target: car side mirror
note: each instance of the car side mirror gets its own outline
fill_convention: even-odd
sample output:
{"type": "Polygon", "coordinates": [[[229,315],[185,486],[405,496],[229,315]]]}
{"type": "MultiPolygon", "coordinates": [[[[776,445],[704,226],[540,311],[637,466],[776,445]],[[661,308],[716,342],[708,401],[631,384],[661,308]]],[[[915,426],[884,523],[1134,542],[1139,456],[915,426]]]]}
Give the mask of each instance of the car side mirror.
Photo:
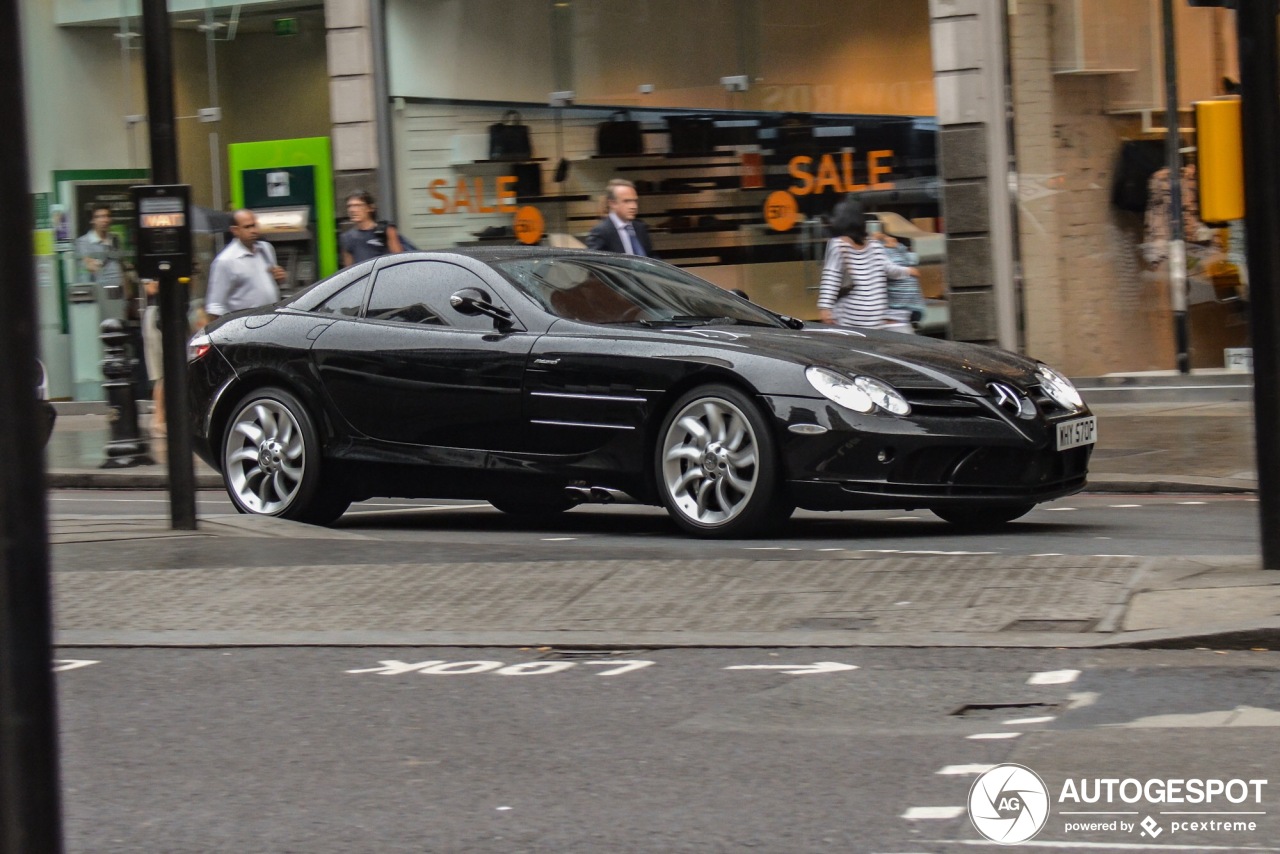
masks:
{"type": "Polygon", "coordinates": [[[503,308],[492,303],[488,294],[477,288],[465,288],[453,294],[450,298],[450,304],[452,308],[462,314],[470,316],[485,315],[494,319],[499,327],[510,326],[512,316],[510,312],[503,308]]]}

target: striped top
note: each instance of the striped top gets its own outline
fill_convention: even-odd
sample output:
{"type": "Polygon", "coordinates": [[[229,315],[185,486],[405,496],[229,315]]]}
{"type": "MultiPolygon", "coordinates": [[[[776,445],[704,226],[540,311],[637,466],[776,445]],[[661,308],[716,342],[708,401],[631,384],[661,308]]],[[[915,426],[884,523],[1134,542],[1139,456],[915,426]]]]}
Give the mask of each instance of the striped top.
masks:
{"type": "Polygon", "coordinates": [[[906,269],[890,261],[882,244],[875,240],[870,240],[859,250],[848,240],[834,238],[828,242],[825,261],[820,281],[818,308],[833,310],[835,325],[843,327],[880,327],[890,323],[910,322],[910,312],[888,308],[887,278],[903,278],[909,274],[906,269]],[[843,281],[843,270],[847,266],[854,287],[843,297],[836,299],[843,281]]]}

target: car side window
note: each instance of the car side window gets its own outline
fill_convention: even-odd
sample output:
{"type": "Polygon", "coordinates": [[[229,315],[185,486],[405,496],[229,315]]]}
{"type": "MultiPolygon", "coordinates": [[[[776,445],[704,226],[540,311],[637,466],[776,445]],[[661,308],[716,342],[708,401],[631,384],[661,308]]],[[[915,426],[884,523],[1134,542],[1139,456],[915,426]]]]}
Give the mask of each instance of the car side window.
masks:
{"type": "Polygon", "coordinates": [[[351,317],[358,316],[363,303],[365,294],[370,277],[366,275],[331,296],[311,310],[317,313],[328,314],[336,314],[351,317]]]}
{"type": "Polygon", "coordinates": [[[464,288],[480,288],[488,293],[492,291],[479,276],[457,265],[436,261],[410,261],[384,267],[377,271],[365,318],[444,326],[488,332],[494,330],[493,320],[485,316],[466,316],[454,310],[450,304],[450,296],[464,288]]]}

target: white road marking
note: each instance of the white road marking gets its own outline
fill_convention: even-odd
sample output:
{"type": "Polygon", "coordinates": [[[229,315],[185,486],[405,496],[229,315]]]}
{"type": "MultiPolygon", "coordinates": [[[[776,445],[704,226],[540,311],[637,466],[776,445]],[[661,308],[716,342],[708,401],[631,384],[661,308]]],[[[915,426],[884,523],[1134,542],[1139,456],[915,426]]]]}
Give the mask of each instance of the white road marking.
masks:
{"type": "Polygon", "coordinates": [[[967,736],[966,738],[972,740],[1001,740],[1012,739],[1020,737],[1023,733],[1019,732],[1001,732],[997,733],[978,733],[967,736]]]}
{"type": "Polygon", "coordinates": [[[651,666],[654,662],[650,660],[605,660],[580,662],[544,660],[522,662],[506,665],[499,661],[473,661],[451,662],[439,660],[431,660],[408,663],[397,660],[381,660],[376,667],[351,669],[343,672],[351,674],[372,674],[392,676],[414,673],[433,675],[462,675],[488,673],[507,676],[543,675],[563,672],[581,665],[602,666],[609,668],[593,674],[599,676],[614,676],[651,666]]]}
{"type": "Polygon", "coordinates": [[[921,520],[921,517],[915,516],[897,516],[893,517],[889,517],[885,520],[890,521],[917,521],[921,520]]]}
{"type": "Polygon", "coordinates": [[[1078,509],[1074,507],[1054,507],[1050,508],[1042,508],[1045,510],[1051,512],[1063,512],[1074,511],[1078,509]]]}
{"type": "Polygon", "coordinates": [[[59,660],[55,659],[52,672],[56,673],[60,672],[64,672],[89,666],[101,662],[94,660],[59,660]]]}
{"type": "Polygon", "coordinates": [[[1179,505],[1186,506],[1206,505],[1209,502],[1201,501],[1181,501],[1176,503],[1179,505]]]}
{"type": "Polygon", "coordinates": [[[1027,680],[1027,684],[1032,685],[1049,685],[1068,684],[1075,681],[1079,676],[1082,671],[1076,670],[1058,670],[1035,673],[1027,680]]]}
{"type": "Polygon", "coordinates": [[[1068,695],[1069,703],[1066,709],[1071,710],[1090,706],[1097,702],[1099,694],[1095,692],[1076,692],[1068,695]]]}
{"type": "Polygon", "coordinates": [[[951,765],[945,766],[935,773],[939,775],[954,776],[977,776],[997,766],[990,764],[965,764],[963,765],[951,765]]]}
{"type": "Polygon", "coordinates": [[[557,542],[574,541],[579,538],[573,537],[553,537],[549,538],[541,538],[541,541],[550,542],[557,542]]]}
{"type": "Polygon", "coordinates": [[[1040,716],[1036,717],[1018,718],[1004,721],[1003,725],[1009,726],[1020,725],[1024,725],[1046,723],[1054,720],[1056,716],[1040,716]]]}
{"type": "Polygon", "coordinates": [[[901,817],[908,820],[927,820],[952,819],[964,814],[966,808],[962,806],[940,806],[936,807],[910,807],[903,813],[901,817]]]}
{"type": "Polygon", "coordinates": [[[791,675],[808,675],[846,671],[860,669],[855,665],[850,665],[837,662],[817,662],[809,665],[784,664],[776,665],[748,665],[726,666],[724,670],[778,670],[791,675]]]}
{"type": "Polygon", "coordinates": [[[1120,509],[1129,508],[1139,508],[1143,506],[1139,504],[1113,504],[1108,507],[1120,509]]]}
{"type": "Polygon", "coordinates": [[[1037,553],[1029,556],[1036,557],[1062,556],[1063,556],[1063,553],[1037,553]]]}

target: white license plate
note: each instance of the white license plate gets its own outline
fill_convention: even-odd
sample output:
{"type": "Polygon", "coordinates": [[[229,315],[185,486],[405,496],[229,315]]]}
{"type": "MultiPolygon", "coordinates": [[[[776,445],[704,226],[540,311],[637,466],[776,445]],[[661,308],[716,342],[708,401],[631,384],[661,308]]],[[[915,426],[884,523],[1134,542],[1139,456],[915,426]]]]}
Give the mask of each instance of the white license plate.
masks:
{"type": "Polygon", "coordinates": [[[1061,451],[1080,446],[1094,444],[1097,440],[1097,420],[1095,415],[1057,424],[1057,450],[1061,451]]]}

